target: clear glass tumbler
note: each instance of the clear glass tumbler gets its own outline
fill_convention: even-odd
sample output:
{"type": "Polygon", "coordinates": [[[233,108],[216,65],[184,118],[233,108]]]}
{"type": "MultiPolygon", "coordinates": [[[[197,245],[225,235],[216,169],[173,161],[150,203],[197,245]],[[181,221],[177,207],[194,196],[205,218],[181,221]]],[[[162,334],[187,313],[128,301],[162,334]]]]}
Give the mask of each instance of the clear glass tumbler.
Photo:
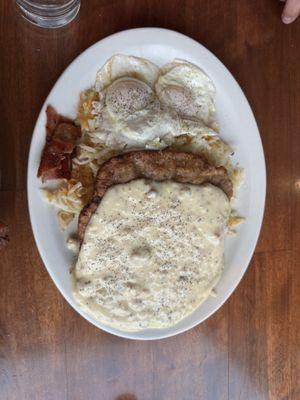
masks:
{"type": "Polygon", "coordinates": [[[19,6],[22,16],[34,24],[46,28],[56,28],[61,27],[67,24],[73,20],[78,13],[80,6],[80,0],[16,0],[16,4],[19,6]]]}

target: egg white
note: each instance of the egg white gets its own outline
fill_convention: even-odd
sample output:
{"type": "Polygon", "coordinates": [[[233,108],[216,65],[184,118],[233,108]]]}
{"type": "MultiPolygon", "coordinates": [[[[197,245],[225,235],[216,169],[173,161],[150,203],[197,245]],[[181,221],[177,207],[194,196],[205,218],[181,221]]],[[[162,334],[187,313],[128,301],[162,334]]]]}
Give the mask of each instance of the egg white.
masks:
{"type": "Polygon", "coordinates": [[[127,151],[133,149],[162,149],[170,146],[183,151],[193,152],[205,155],[214,165],[226,167],[231,175],[234,171],[231,161],[232,150],[227,144],[223,142],[218,133],[214,116],[215,110],[214,104],[216,91],[213,82],[200,68],[184,60],[176,59],[160,68],[147,60],[136,57],[124,55],[116,55],[109,59],[97,74],[95,87],[99,95],[99,102],[94,102],[94,119],[91,123],[91,140],[95,143],[102,143],[107,148],[121,151],[127,151]]]}
{"type": "Polygon", "coordinates": [[[214,121],[215,107],[214,105],[216,90],[214,85],[210,78],[198,67],[186,61],[175,59],[174,61],[162,67],[160,75],[155,85],[156,92],[161,103],[174,109],[182,118],[195,119],[201,121],[207,125],[211,125],[214,121]]]}
{"type": "Polygon", "coordinates": [[[171,110],[163,108],[153,90],[146,83],[134,78],[126,77],[113,81],[107,88],[101,92],[102,104],[98,109],[95,118],[95,130],[93,134],[94,137],[104,140],[106,145],[115,148],[121,145],[132,147],[162,148],[166,145],[160,140],[167,136],[175,136],[180,134],[180,125],[178,116],[171,110]]]}
{"type": "Polygon", "coordinates": [[[157,79],[159,74],[159,70],[158,66],[147,60],[139,57],[131,56],[120,54],[116,54],[109,59],[97,73],[96,78],[95,87],[98,92],[104,89],[108,86],[114,81],[120,78],[125,77],[130,77],[135,78],[147,84],[152,88],[157,79]]]}

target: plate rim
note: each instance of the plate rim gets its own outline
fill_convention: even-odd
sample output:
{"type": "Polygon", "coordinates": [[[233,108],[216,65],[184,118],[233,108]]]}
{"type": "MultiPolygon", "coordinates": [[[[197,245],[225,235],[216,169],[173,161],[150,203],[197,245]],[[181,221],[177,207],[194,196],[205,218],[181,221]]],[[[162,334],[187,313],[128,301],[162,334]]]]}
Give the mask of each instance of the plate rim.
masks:
{"type": "MultiPolygon", "coordinates": [[[[99,40],[87,48],[71,61],[57,79],[46,97],[39,113],[33,130],[29,149],[27,167],[27,191],[28,207],[31,227],[36,245],[43,264],[59,292],[71,307],[85,319],[99,329],[119,337],[136,340],[158,340],[178,335],[187,331],[202,323],[219,310],[230,297],[239,284],[245,274],[254,255],[264,218],[266,194],[267,182],[266,161],[260,133],[254,114],[247,98],[244,92],[234,77],[225,65],[208,49],[200,43],[193,39],[183,34],[176,31],[163,28],[151,27],[128,29],[114,33],[99,40]],[[169,35],[183,39],[197,46],[206,52],[212,60],[224,69],[241,94],[248,113],[256,129],[254,133],[258,142],[263,170],[259,173],[261,182],[259,224],[256,225],[255,233],[253,242],[253,246],[248,256],[238,280],[233,281],[236,283],[230,285],[223,300],[210,312],[203,318],[195,321],[182,328],[175,330],[177,331],[159,335],[160,330],[155,331],[159,334],[149,337],[137,336],[135,335],[141,332],[134,332],[120,331],[105,325],[95,320],[91,317],[83,312],[79,305],[75,305],[72,299],[64,291],[45,261],[44,249],[35,229],[35,225],[33,222],[34,209],[33,211],[30,200],[34,194],[30,182],[31,176],[36,174],[30,168],[32,162],[34,149],[33,146],[34,139],[38,134],[38,126],[43,114],[49,98],[54,90],[68,73],[70,68],[91,50],[100,44],[135,32],[151,34],[155,32],[156,34],[169,35]]],[[[176,39],[174,42],[174,48],[176,48],[176,39]]]]}

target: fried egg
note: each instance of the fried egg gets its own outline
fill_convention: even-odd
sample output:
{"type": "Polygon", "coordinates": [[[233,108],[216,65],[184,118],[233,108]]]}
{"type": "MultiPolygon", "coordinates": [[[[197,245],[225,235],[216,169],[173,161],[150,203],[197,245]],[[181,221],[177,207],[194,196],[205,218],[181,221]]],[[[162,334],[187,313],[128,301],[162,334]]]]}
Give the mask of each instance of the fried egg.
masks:
{"type": "Polygon", "coordinates": [[[173,62],[167,64],[161,68],[161,73],[155,85],[155,89],[159,99],[164,105],[173,109],[183,118],[194,119],[202,121],[207,125],[211,125],[214,121],[215,108],[214,103],[216,90],[214,85],[210,78],[198,67],[184,60],[175,59],[173,62]]]}
{"type": "Polygon", "coordinates": [[[101,91],[110,85],[114,81],[120,78],[124,77],[128,77],[135,78],[145,83],[152,88],[153,88],[159,74],[159,69],[156,65],[149,61],[145,59],[139,57],[131,56],[121,54],[117,54],[112,56],[97,73],[96,78],[95,87],[97,91],[101,91]]]}
{"type": "Polygon", "coordinates": [[[147,60],[141,58],[123,55],[116,55],[109,60],[97,74],[95,87],[99,95],[99,101],[94,102],[93,119],[90,125],[92,140],[96,141],[103,141],[106,146],[117,149],[121,147],[132,148],[139,148],[144,147],[152,149],[165,148],[163,138],[167,136],[180,135],[180,128],[179,117],[172,109],[162,106],[154,90],[154,83],[157,79],[159,72],[159,68],[147,60]]]}
{"type": "Polygon", "coordinates": [[[97,74],[94,88],[98,92],[99,101],[93,101],[93,119],[90,123],[89,137],[93,143],[120,152],[142,148],[159,150],[171,146],[175,147],[179,150],[190,151],[205,155],[209,160],[217,165],[231,166],[230,156],[233,151],[220,138],[217,131],[214,116],[215,87],[211,80],[201,69],[187,61],[176,59],[160,68],[149,61],[138,57],[123,55],[115,55],[109,59],[97,74]]]}

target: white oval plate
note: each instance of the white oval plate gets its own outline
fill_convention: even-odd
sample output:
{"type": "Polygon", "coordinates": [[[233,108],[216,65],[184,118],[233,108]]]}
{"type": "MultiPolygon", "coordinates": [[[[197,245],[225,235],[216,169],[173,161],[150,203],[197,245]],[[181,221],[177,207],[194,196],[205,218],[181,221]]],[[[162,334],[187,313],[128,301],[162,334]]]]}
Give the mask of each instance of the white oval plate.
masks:
{"type": "Polygon", "coordinates": [[[110,333],[127,338],[146,340],[163,338],[178,334],[187,330],[202,322],[216,311],[227,299],[236,287],[246,270],[254,251],[261,227],[265,201],[266,177],[264,155],[260,137],[256,122],[247,100],[240,87],[226,68],[212,53],[195,41],[177,32],[154,28],[144,28],[120,32],[102,40],[90,47],[74,60],[57,81],[46,100],[39,115],[34,131],[31,144],[28,167],[28,193],[30,217],[36,243],[43,261],[51,277],[62,294],[75,310],[96,326],[110,333]],[[245,169],[245,182],[239,191],[236,206],[239,214],[247,219],[240,227],[237,236],[227,238],[225,248],[225,269],[216,289],[217,296],[209,298],[192,314],[172,328],[159,330],[146,330],[136,333],[120,331],[104,325],[93,318],[80,309],[73,299],[71,289],[70,268],[73,262],[73,256],[66,246],[67,233],[61,234],[56,218],[56,210],[44,201],[40,193],[41,183],[36,176],[41,154],[45,141],[46,105],[51,104],[63,115],[75,118],[79,93],[93,84],[97,70],[115,53],[123,53],[147,58],[160,66],[176,58],[186,59],[199,66],[211,77],[217,88],[216,109],[222,138],[235,149],[235,160],[245,169]]]}

